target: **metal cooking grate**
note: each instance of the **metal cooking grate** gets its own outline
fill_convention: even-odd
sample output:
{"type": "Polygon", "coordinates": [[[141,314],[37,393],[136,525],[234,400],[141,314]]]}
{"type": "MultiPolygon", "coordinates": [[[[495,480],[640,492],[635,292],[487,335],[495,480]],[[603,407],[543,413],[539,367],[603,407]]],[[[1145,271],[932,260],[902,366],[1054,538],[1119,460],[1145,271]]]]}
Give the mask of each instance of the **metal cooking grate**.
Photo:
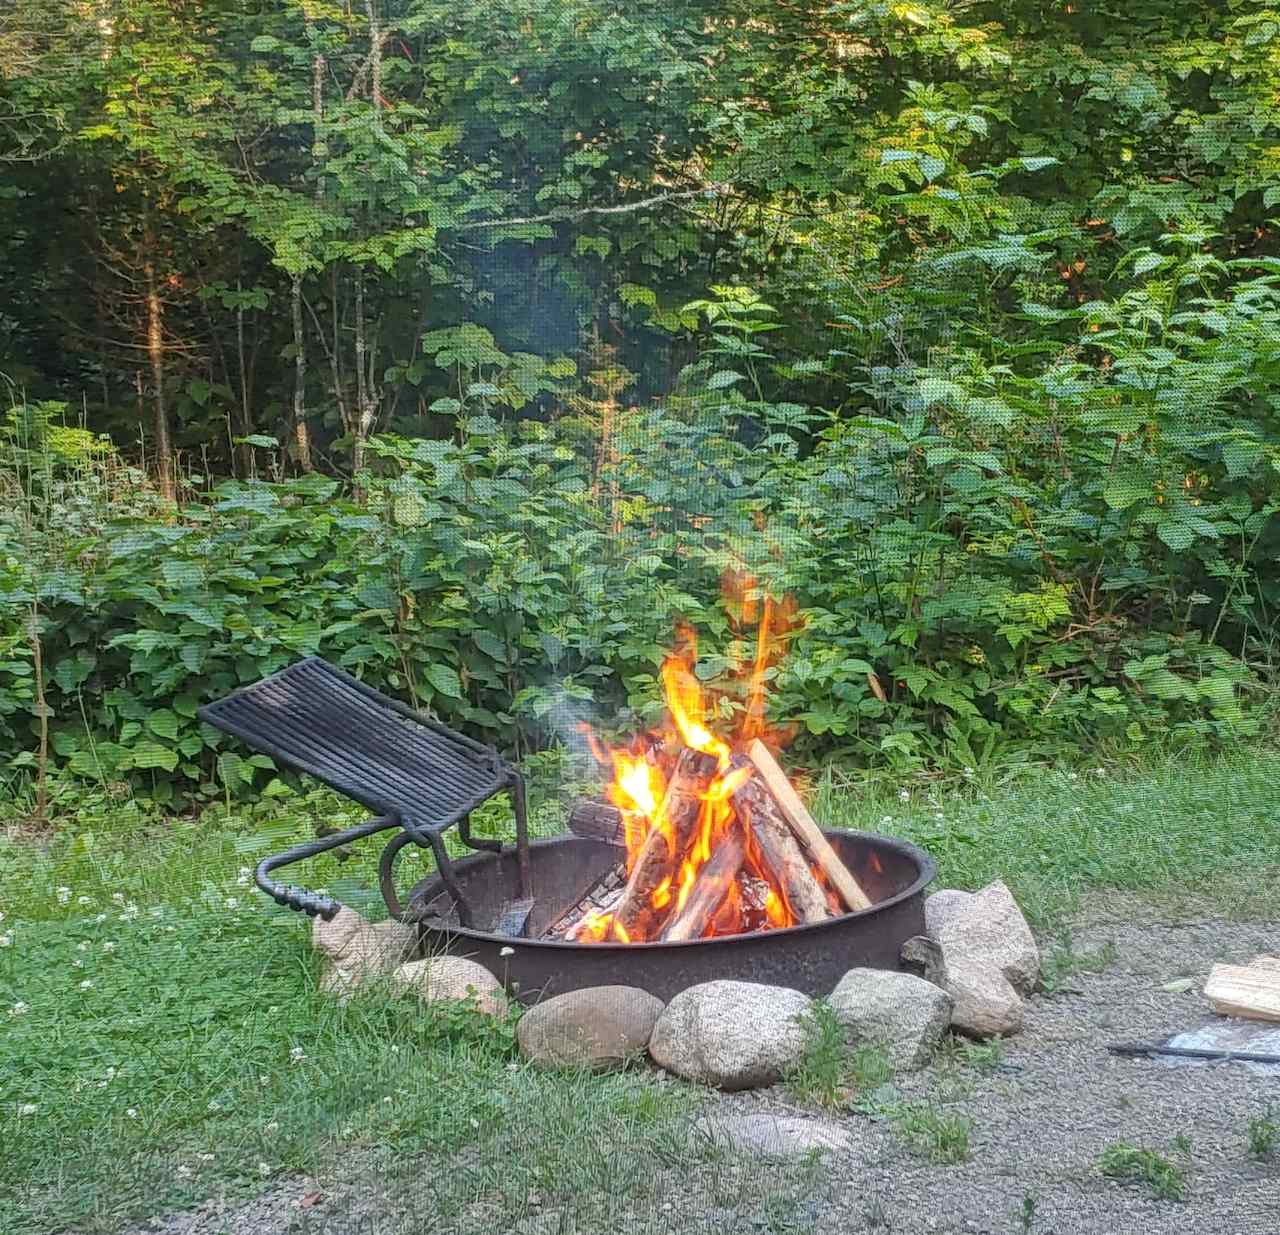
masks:
{"type": "Polygon", "coordinates": [[[198,710],[200,718],[288,766],[311,775],[380,814],[395,816],[409,832],[438,832],[459,821],[484,800],[509,786],[515,771],[493,750],[423,717],[320,658],[314,656],[198,710]]]}

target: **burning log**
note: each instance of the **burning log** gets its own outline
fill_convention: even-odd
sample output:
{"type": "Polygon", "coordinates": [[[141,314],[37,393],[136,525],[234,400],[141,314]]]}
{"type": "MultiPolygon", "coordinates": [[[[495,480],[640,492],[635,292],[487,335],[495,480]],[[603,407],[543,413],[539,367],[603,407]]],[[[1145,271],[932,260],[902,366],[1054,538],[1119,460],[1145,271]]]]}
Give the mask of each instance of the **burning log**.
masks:
{"type": "Polygon", "coordinates": [[[671,918],[659,938],[666,942],[683,941],[701,937],[723,903],[741,868],[746,854],[746,840],[741,826],[736,826],[720,837],[710,859],[702,867],[685,903],[671,918]]]}
{"type": "Polygon", "coordinates": [[[780,807],[763,778],[754,773],[732,795],[731,799],[739,817],[750,830],[761,860],[775,880],[797,924],[807,924],[826,920],[830,915],[825,894],[813,872],[780,807]]]}
{"type": "Polygon", "coordinates": [[[652,828],[635,860],[627,886],[614,911],[613,932],[624,941],[639,935],[639,926],[655,909],[653,902],[664,880],[670,881],[694,836],[703,806],[703,799],[717,773],[718,758],[686,747],[679,756],[652,828]]]}
{"type": "Polygon", "coordinates": [[[825,838],[771,753],[761,741],[757,739],[750,744],[748,756],[790,828],[850,911],[866,909],[873,903],[825,838]]]}

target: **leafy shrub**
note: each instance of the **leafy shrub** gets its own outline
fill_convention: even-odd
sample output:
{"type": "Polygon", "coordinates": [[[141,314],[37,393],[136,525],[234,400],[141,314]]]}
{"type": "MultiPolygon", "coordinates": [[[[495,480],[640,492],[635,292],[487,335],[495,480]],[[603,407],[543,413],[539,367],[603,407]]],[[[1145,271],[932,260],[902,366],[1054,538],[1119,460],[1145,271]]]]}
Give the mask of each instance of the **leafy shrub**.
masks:
{"type": "MultiPolygon", "coordinates": [[[[60,451],[53,436],[54,409],[22,410],[6,451],[5,486],[16,496],[0,519],[0,733],[18,748],[15,767],[33,764],[37,720],[32,619],[38,632],[53,752],[73,773],[110,782],[124,778],[158,795],[228,793],[269,775],[270,760],[238,752],[196,719],[197,705],[317,652],[521,757],[569,735],[580,718],[627,727],[657,709],[657,669],[678,614],[704,633],[700,673],[709,678],[752,653],[718,593],[724,572],[750,572],[769,592],[795,594],[805,622],[770,684],[775,716],[796,726],[809,753],[971,766],[991,744],[1137,743],[1154,736],[1229,741],[1256,727],[1247,651],[1269,637],[1273,579],[1259,571],[1274,532],[1277,445],[1266,416],[1250,424],[1231,414],[1219,379],[1230,356],[1237,387],[1264,379],[1280,337],[1280,308],[1263,280],[1237,285],[1231,303],[1202,295],[1179,313],[1171,290],[1160,311],[1165,334],[1152,336],[1150,303],[1129,298],[1051,314],[1054,330],[1077,318],[1090,346],[1110,348],[1112,378],[1058,361],[1038,373],[966,361],[874,374],[880,407],[843,417],[775,397],[800,379],[761,342],[776,324],[771,307],[737,287],[689,307],[709,322],[710,343],[665,405],[618,410],[607,438],[587,396],[557,420],[503,418],[503,373],[449,352],[458,380],[457,439],[374,438],[365,500],[359,504],[318,474],[277,483],[224,481],[176,511],[160,505],[110,451],[60,451]],[[1162,429],[1165,418],[1187,427],[1186,399],[1164,405],[1146,376],[1170,363],[1193,391],[1218,374],[1215,399],[1181,435],[1162,429]]],[[[834,354],[811,362],[832,377],[844,362],[834,354]]]]}

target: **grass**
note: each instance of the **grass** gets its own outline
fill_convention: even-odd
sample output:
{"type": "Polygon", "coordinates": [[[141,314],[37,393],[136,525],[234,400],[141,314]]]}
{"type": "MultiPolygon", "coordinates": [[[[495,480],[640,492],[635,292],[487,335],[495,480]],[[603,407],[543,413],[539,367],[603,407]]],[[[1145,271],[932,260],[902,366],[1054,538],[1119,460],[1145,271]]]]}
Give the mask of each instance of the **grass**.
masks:
{"type": "Polygon", "coordinates": [[[873,1089],[891,1079],[893,1068],[884,1049],[873,1043],[849,1044],[833,1009],[825,1001],[816,1000],[806,1013],[807,1046],[803,1056],[786,1078],[788,1088],[799,1101],[834,1109],[846,1107],[859,1094],[873,1089]]]}
{"type": "Polygon", "coordinates": [[[1126,1142],[1115,1142],[1105,1148],[1098,1158],[1098,1167],[1103,1175],[1124,1181],[1145,1184],[1157,1199],[1181,1201],[1186,1197],[1186,1180],[1185,1171],[1167,1158],[1151,1150],[1137,1147],[1126,1142]]]}
{"type": "Polygon", "coordinates": [[[1054,945],[1043,951],[1041,963],[1041,985],[1045,993],[1051,996],[1065,990],[1072,976],[1083,973],[1094,974],[1102,972],[1115,962],[1117,954],[1114,942],[1109,941],[1093,952],[1078,952],[1073,948],[1069,931],[1064,930],[1054,945]]]}
{"type": "Polygon", "coordinates": [[[1249,1155],[1255,1159],[1262,1160],[1269,1157],[1280,1143],[1280,1121],[1269,1105],[1264,1114],[1250,1119],[1246,1129],[1249,1155]]]}
{"type": "MultiPolygon", "coordinates": [[[[406,1214],[418,1213],[424,1178],[432,1180],[433,1202],[459,1232],[505,1229],[532,1212],[562,1214],[567,1229],[602,1229],[660,1209],[672,1178],[751,1225],[779,1222],[766,1199],[796,1182],[718,1157],[689,1133],[705,1094],[638,1068],[603,1077],[533,1071],[515,1053],[510,1025],[495,1027],[460,1009],[427,1013],[412,1001],[372,992],[341,1008],[320,993],[305,920],[271,904],[250,885],[249,869],[261,856],[313,835],[318,824],[341,828],[365,816],[323,789],[223,804],[192,820],[107,791],[55,789],[55,831],[34,835],[21,828],[22,802],[0,826],[0,924],[0,1229],[8,1235],[113,1231],[131,1219],[196,1205],[209,1196],[249,1197],[287,1176],[314,1173],[347,1158],[386,1175],[406,1214]]],[[[1067,913],[1091,887],[1182,897],[1192,888],[1225,897],[1238,913],[1275,913],[1280,893],[1272,822],[1280,807],[1280,756],[1257,749],[1210,762],[1188,758],[1117,776],[1047,771],[1025,784],[935,796],[932,786],[907,786],[910,800],[861,798],[829,777],[818,802],[819,817],[909,836],[930,848],[946,884],[971,887],[1004,876],[1038,926],[1061,930],[1067,913]]],[[[874,1046],[848,1051],[827,1025],[792,1081],[815,1102],[883,1089],[888,1066],[874,1046]]],[[[364,845],[347,858],[319,858],[297,878],[377,917],[376,845],[364,845]]],[[[916,1151],[947,1162],[968,1153],[969,1123],[946,1110],[899,1104],[886,1112],[916,1151]]],[[[963,1068],[995,1067],[995,1055],[957,1044],[949,1048],[963,1068]]],[[[533,832],[559,830],[556,803],[534,799],[533,832]]],[[[398,872],[402,889],[426,873],[425,864],[408,850],[398,872]]],[[[500,835],[507,825],[497,806],[475,824],[500,835]]]]}
{"type": "Polygon", "coordinates": [[[896,792],[875,781],[875,793],[832,772],[822,778],[814,809],[821,822],[902,836],[925,847],[936,860],[940,885],[976,889],[997,878],[1005,879],[1035,928],[1059,930],[1093,888],[1129,892],[1169,905],[1171,912],[1193,913],[1205,907],[1241,918],[1265,919],[1280,916],[1280,858],[1275,841],[1275,819],[1280,811],[1280,753],[1258,745],[1215,756],[1193,751],[1154,759],[1143,766],[1118,769],[1040,767],[1009,786],[974,784],[958,791],[943,791],[930,781],[905,779],[896,792]]]}

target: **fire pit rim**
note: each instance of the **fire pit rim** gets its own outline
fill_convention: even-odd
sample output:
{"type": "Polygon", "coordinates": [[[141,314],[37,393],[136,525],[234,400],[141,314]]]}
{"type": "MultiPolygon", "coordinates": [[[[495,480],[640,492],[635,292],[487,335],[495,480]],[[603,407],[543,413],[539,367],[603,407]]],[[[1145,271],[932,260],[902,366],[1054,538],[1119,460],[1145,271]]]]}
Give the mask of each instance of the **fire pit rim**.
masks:
{"type": "MultiPolygon", "coordinates": [[[[633,954],[639,949],[673,949],[763,939],[778,939],[822,930],[834,924],[874,915],[922,892],[937,877],[936,863],[926,851],[908,840],[863,830],[822,828],[823,834],[829,838],[848,838],[868,840],[896,852],[914,863],[919,872],[915,880],[902,890],[861,910],[851,911],[823,921],[769,930],[676,941],[653,940],[624,943],[613,941],[584,943],[570,940],[517,937],[435,922],[425,917],[414,917],[407,908],[403,920],[428,930],[496,944],[518,943],[521,950],[532,948],[566,949],[633,954]]],[[[483,851],[454,862],[455,877],[480,862],[497,860],[498,854],[483,851]]],[[[435,885],[437,894],[445,888],[437,871],[419,881],[408,894],[409,906],[414,903],[423,889],[435,885]]],[[[530,850],[544,848],[580,838],[566,834],[529,841],[530,850]]]]}

